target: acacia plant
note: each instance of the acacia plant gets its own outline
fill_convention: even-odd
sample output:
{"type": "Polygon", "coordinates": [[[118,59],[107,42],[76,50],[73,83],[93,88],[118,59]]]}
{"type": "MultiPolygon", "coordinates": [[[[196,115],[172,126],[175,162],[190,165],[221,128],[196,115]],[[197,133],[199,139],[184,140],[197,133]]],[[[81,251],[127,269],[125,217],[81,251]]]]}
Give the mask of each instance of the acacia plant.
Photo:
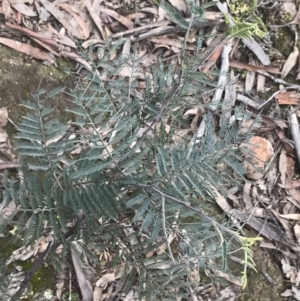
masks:
{"type": "MultiPolygon", "coordinates": [[[[101,48],[101,55],[94,66],[96,71],[91,73],[71,91],[58,88],[50,92],[39,90],[30,101],[22,101],[21,105],[28,110],[18,127],[14,147],[18,156],[19,167],[17,173],[3,173],[3,206],[14,204],[17,209],[9,220],[1,217],[2,232],[8,224],[16,224],[14,239],[22,239],[26,246],[33,245],[38,238],[51,233],[54,238],[29,271],[13,298],[18,299],[24,291],[32,274],[49,254],[56,266],[62,257],[53,256],[58,246],[63,245],[64,257],[72,249],[80,256],[84,255],[100,274],[104,264],[98,258],[102,251],[110,255],[109,268],[121,273],[116,293],[128,291],[135,287],[141,300],[169,300],[170,296],[188,299],[197,283],[197,277],[191,277],[193,273],[206,274],[213,281],[218,281],[218,270],[230,274],[227,264],[227,253],[243,247],[243,240],[231,225],[216,213],[216,192],[226,196],[227,189],[244,180],[243,155],[239,146],[248,139],[249,135],[240,135],[238,122],[225,124],[220,128],[216,126],[216,113],[209,110],[202,101],[203,97],[213,93],[218,85],[197,69],[204,62],[200,52],[192,56],[186,56],[184,45],[179,67],[167,66],[160,61],[144,79],[146,87],[143,91],[139,90],[140,79],[136,74],[136,67],[139,63],[137,56],[111,58],[111,54],[118,51],[124,41],[109,42],[101,48]],[[68,122],[63,122],[56,117],[50,99],[60,93],[65,98],[68,122]],[[183,115],[189,109],[196,106],[205,112],[198,122],[202,125],[197,129],[192,130],[183,115]],[[131,77],[127,79],[117,76],[124,68],[131,70],[131,77]]],[[[238,107],[234,113],[237,121],[247,117],[247,109],[238,107]]],[[[241,273],[234,277],[245,277],[245,269],[241,266],[241,273]]],[[[190,33],[188,26],[185,42],[190,33]]]]}

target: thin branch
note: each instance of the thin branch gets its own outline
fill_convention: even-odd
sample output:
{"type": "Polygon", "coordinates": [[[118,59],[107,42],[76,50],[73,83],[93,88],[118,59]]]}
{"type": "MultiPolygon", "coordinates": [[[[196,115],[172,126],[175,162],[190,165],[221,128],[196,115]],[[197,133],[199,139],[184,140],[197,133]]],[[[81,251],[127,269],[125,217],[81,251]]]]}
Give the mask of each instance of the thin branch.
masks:
{"type": "Polygon", "coordinates": [[[161,21],[159,22],[153,23],[145,25],[135,28],[120,32],[115,34],[110,37],[113,38],[120,38],[129,35],[134,35],[142,31],[150,31],[148,30],[152,28],[166,26],[170,24],[170,21],[161,21]]]}
{"type": "Polygon", "coordinates": [[[267,72],[259,70],[256,70],[257,73],[265,76],[269,78],[275,82],[276,83],[281,84],[285,86],[289,87],[289,89],[295,89],[300,90],[300,85],[296,85],[291,83],[289,83],[272,75],[267,72]]]}

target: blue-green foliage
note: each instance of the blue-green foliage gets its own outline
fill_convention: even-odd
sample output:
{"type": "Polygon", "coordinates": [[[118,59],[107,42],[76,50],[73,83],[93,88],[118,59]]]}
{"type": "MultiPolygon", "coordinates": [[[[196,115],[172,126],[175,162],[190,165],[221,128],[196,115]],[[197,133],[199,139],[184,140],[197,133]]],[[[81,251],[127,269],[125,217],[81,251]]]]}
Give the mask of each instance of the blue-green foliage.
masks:
{"type": "MultiPolygon", "coordinates": [[[[224,194],[229,187],[241,180],[245,171],[241,162],[243,158],[237,145],[248,138],[239,136],[237,127],[227,125],[219,130],[215,127],[214,117],[210,112],[202,117],[205,127],[204,135],[198,140],[196,131],[186,136],[186,140],[174,141],[172,135],[186,124],[179,113],[193,106],[198,96],[214,85],[202,74],[185,69],[182,77],[160,62],[159,68],[153,70],[152,81],[146,77],[147,86],[142,98],[135,97],[131,90],[134,86],[123,80],[111,80],[125,64],[124,58],[120,57],[112,63],[109,59],[111,54],[108,46],[102,49],[102,58],[96,66],[110,66],[99,75],[93,74],[72,91],[62,94],[67,100],[65,113],[69,122],[59,121],[49,103],[50,98],[58,95],[59,89],[48,93],[41,91],[33,96],[33,101],[25,101],[21,104],[28,109],[28,113],[22,118],[16,138],[15,149],[18,153],[20,165],[18,178],[5,173],[3,181],[3,202],[7,205],[13,200],[19,209],[14,218],[18,225],[15,235],[23,238],[25,244],[31,244],[42,235],[43,231],[52,231],[56,240],[63,241],[66,248],[68,244],[64,235],[78,217],[84,215],[85,219],[71,239],[80,240],[86,253],[105,249],[115,254],[114,265],[124,263],[126,268],[123,276],[127,284],[140,282],[140,294],[151,300],[162,300],[180,283],[181,290],[177,290],[178,295],[187,296],[189,270],[195,266],[205,270],[211,259],[224,257],[224,248],[220,248],[220,237],[213,224],[214,198],[214,187],[224,194]],[[181,86],[161,113],[161,110],[176,84],[181,86]],[[167,239],[164,233],[173,234],[176,238],[171,241],[169,251],[165,244],[167,239]],[[160,118],[152,129],[148,127],[160,112],[160,118]],[[209,219],[192,211],[189,207],[208,214],[209,219]],[[123,230],[123,225],[132,226],[130,235],[123,230]],[[165,132],[165,125],[170,125],[170,132],[165,132]],[[159,247],[165,251],[159,253],[159,247]]],[[[230,252],[232,244],[227,234],[221,229],[227,241],[226,252],[230,252]]],[[[126,66],[132,66],[133,61],[127,57],[126,66]]],[[[216,266],[222,270],[222,263],[216,259],[216,266]]]]}

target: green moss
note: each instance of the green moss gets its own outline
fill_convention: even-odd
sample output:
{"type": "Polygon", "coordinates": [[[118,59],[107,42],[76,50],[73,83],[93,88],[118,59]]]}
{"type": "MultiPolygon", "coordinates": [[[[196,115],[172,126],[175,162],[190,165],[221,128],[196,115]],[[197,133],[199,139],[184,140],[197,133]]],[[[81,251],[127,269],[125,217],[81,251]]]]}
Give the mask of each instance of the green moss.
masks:
{"type": "Polygon", "coordinates": [[[286,22],[290,22],[291,21],[291,17],[290,13],[286,12],[284,16],[284,21],[286,22]]]}
{"type": "Polygon", "coordinates": [[[294,37],[293,33],[290,31],[288,27],[281,27],[283,28],[279,28],[275,37],[273,40],[273,47],[281,53],[287,58],[293,49],[292,48],[294,37]]]}
{"type": "MultiPolygon", "coordinates": [[[[35,273],[32,278],[31,283],[32,287],[32,291],[35,293],[47,288],[54,288],[55,286],[56,276],[55,278],[56,273],[54,269],[52,267],[44,265],[39,268],[35,273]]],[[[25,261],[27,262],[19,262],[17,263],[23,267],[25,271],[31,268],[31,267],[33,263],[29,261],[25,261]]]]}
{"type": "MultiPolygon", "coordinates": [[[[74,67],[74,63],[63,58],[58,58],[57,61],[59,68],[52,66],[46,66],[33,60],[26,59],[24,55],[6,47],[0,45],[0,59],[1,63],[0,70],[0,107],[5,106],[9,106],[8,110],[9,116],[15,123],[19,122],[22,116],[26,115],[27,111],[24,107],[16,105],[23,100],[31,100],[32,98],[31,94],[37,92],[40,87],[48,91],[60,86],[73,87],[76,80],[74,76],[70,76],[65,71],[70,70],[74,67]]],[[[63,117],[64,121],[68,121],[68,115],[65,114],[64,110],[66,106],[65,99],[61,96],[59,96],[51,100],[51,104],[55,109],[54,114],[63,117]]],[[[8,123],[6,130],[11,138],[16,131],[15,127],[8,123]]]]}

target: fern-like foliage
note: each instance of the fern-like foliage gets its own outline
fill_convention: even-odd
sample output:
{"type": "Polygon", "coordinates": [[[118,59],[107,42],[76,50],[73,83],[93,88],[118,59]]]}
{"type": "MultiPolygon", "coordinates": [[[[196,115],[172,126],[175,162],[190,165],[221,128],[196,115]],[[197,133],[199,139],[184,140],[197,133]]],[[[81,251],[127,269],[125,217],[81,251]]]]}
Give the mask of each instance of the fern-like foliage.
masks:
{"type": "Polygon", "coordinates": [[[260,38],[264,38],[266,34],[266,33],[259,28],[258,23],[243,22],[239,21],[235,21],[235,25],[233,26],[229,26],[228,29],[228,36],[233,38],[237,38],[250,40],[256,36],[260,38]]]}
{"type": "Polygon", "coordinates": [[[216,128],[213,115],[208,112],[202,119],[203,135],[192,131],[182,139],[177,136],[179,130],[187,127],[182,112],[200,102],[200,93],[208,93],[216,87],[204,74],[184,68],[178,73],[172,66],[166,67],[160,62],[158,68],[145,80],[146,88],[142,95],[137,91],[139,78],[133,76],[128,81],[117,77],[125,67],[135,74],[138,63],[135,57],[119,57],[111,61],[111,48],[122,46],[122,41],[113,45],[105,45],[101,50],[101,57],[95,66],[102,72],[90,75],[72,91],[66,92],[60,89],[47,93],[43,90],[34,95],[32,100],[21,103],[28,111],[19,126],[15,148],[19,156],[20,166],[18,176],[6,173],[3,182],[3,203],[6,207],[13,201],[19,210],[12,220],[17,224],[15,239],[23,238],[26,245],[32,244],[46,231],[52,231],[56,241],[63,242],[65,248],[69,248],[71,241],[76,241],[89,259],[100,266],[98,259],[92,255],[105,250],[114,254],[113,266],[123,270],[122,282],[124,291],[129,290],[132,285],[138,283],[140,297],[149,300],[165,300],[171,294],[186,298],[190,293],[189,288],[194,284],[191,275],[192,271],[201,271],[213,277],[212,270],[227,270],[227,253],[236,248],[239,242],[233,231],[225,226],[215,213],[216,207],[214,200],[216,190],[225,195],[228,188],[243,180],[244,169],[239,144],[249,138],[240,136],[238,125],[225,125],[220,129],[216,128]],[[48,101],[61,90],[65,99],[68,122],[64,123],[58,120],[48,101]],[[77,220],[81,220],[71,237],[66,234],[77,220]]]}

